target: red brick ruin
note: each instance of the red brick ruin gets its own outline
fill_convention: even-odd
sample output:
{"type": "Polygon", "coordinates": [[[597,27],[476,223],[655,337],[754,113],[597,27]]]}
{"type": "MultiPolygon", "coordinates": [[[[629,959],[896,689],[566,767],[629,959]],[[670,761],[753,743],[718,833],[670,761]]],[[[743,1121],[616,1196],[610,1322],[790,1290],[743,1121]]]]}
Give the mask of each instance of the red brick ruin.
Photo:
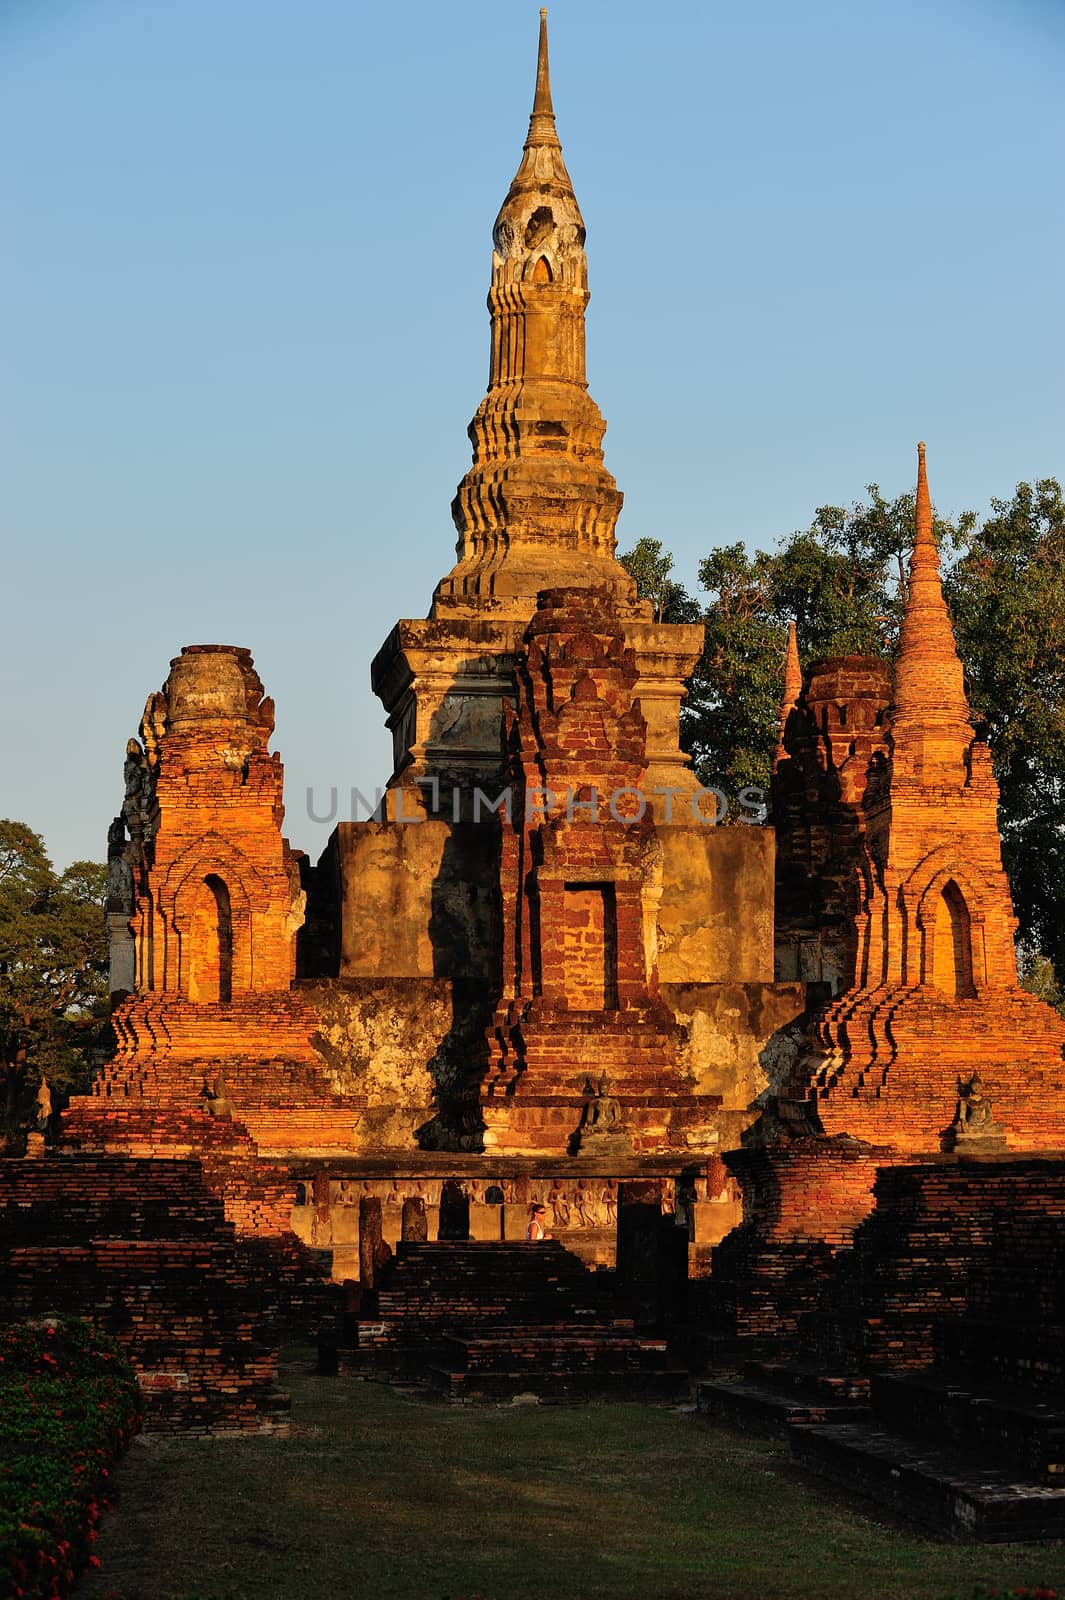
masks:
{"type": "Polygon", "coordinates": [[[1061,1069],[1065,1022],[1018,984],[1011,899],[1002,864],[997,822],[998,790],[987,745],[972,729],[954,637],[940,582],[923,445],[919,447],[916,543],[910,560],[908,596],[893,687],[883,663],[853,657],[814,663],[787,720],[774,778],[780,891],[778,933],[784,956],[811,978],[830,981],[835,992],[796,1068],[790,1090],[813,1104],[820,1127],[912,1151],[934,1149],[955,1108],[958,1079],[979,1075],[986,1095],[1016,1148],[1058,1148],[1062,1132],[1061,1069]],[[798,899],[795,891],[812,877],[818,892],[798,899]]]}
{"type": "Polygon", "coordinates": [[[267,1394],[283,1319],[317,1315],[342,1281],[366,1350],[398,1343],[433,1283],[463,1393],[480,1371],[493,1395],[530,1374],[502,1373],[490,1326],[508,1307],[492,1244],[551,1334],[528,1344],[558,1371],[587,1359],[589,1328],[657,1393],[672,1389],[662,1356],[604,1306],[599,1268],[615,1269],[633,1318],[683,1299],[707,1349],[788,1353],[802,1342],[822,1360],[880,1361],[875,1329],[901,1314],[909,1331],[891,1346],[923,1361],[970,1214],[993,1232],[1006,1207],[1022,1206],[1008,1262],[965,1256],[971,1293],[955,1323],[1037,1276],[1042,1197],[1057,1204],[1065,1130],[1064,1021],[1019,986],[990,752],[973,725],[939,574],[923,448],[919,447],[917,524],[898,661],[847,657],[801,664],[791,630],[769,826],[713,825],[717,807],[679,747],[679,705],[703,644],[699,627],[659,624],[614,553],[621,494],[602,461],[603,420],[585,383],[585,229],[555,131],[542,23],[535,100],[524,155],[493,230],[491,380],[469,431],[475,457],[453,504],[458,556],[424,619],[399,621],[373,660],[372,677],[394,739],[394,771],[373,816],[340,822],[316,865],[283,838],[282,763],[269,748],[274,713],[246,648],[210,644],[183,648],[126,747],[124,803],[108,838],[115,1052],[86,1095],[73,1099],[43,1160],[0,1163],[0,1209],[21,1219],[6,1241],[6,1317],[66,1296],[126,1338],[163,1425],[273,1426],[267,1394]],[[555,1237],[576,1257],[563,1305],[522,1255],[530,1204],[545,1204],[555,1237]],[[925,1228],[935,1271],[919,1284],[899,1242],[925,1228]],[[153,1299],[147,1323],[129,1308],[153,1299]]]}
{"type": "Polygon", "coordinates": [[[504,738],[510,757],[511,820],[502,831],[500,885],[504,907],[502,991],[491,1031],[490,1066],[482,1097],[486,1150],[523,1150],[533,1143],[653,1153],[675,1150],[682,1159],[717,1140],[708,1119],[720,1101],[697,1092],[681,1057],[687,1034],[660,996],[655,915],[663,892],[656,826],[645,802],[647,726],[635,693],[640,673],[608,590],[543,590],[515,668],[517,707],[504,709],[504,738]],[[574,1122],[574,1086],[583,1077],[587,1101],[574,1122]],[[603,1101],[609,1101],[616,1125],[611,1136],[603,1119],[603,1101]]]}

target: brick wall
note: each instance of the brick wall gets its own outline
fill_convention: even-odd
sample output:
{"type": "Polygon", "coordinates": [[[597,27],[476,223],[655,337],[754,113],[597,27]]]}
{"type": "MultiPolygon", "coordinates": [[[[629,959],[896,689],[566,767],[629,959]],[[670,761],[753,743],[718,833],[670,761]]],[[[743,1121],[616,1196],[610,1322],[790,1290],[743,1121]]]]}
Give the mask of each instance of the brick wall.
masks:
{"type": "Polygon", "coordinates": [[[1059,1387],[1062,1381],[1061,1337],[1065,1326],[1065,1156],[992,1158],[945,1157],[880,1170],[875,1185],[876,1208],[855,1234],[851,1256],[843,1263],[836,1286],[807,1331],[811,1347],[824,1360],[838,1359],[841,1353],[872,1369],[924,1367],[941,1356],[963,1354],[985,1361],[997,1345],[1014,1370],[1001,1376],[1041,1387],[1059,1387]],[[1047,1360],[1048,1334],[1059,1344],[1056,1360],[1047,1360]]]}
{"type": "Polygon", "coordinates": [[[698,1093],[679,1059],[688,1034],[660,999],[653,930],[662,893],[660,855],[651,811],[639,815],[639,794],[647,769],[647,727],[636,691],[639,670],[614,598],[604,590],[544,590],[523,641],[516,672],[517,706],[506,715],[513,808],[501,840],[500,887],[504,907],[501,998],[489,1034],[488,1071],[481,1100],[485,1147],[501,1152],[559,1152],[578,1134],[584,1086],[605,1076],[622,1110],[623,1148],[629,1151],[708,1150],[716,1139],[713,1119],[721,1098],[698,1093]]]}
{"type": "Polygon", "coordinates": [[[56,1310],[82,1316],[123,1344],[139,1376],[148,1426],[170,1431],[259,1431],[276,1426],[286,1403],[275,1387],[281,1321],[285,1308],[285,1266],[241,1245],[219,1197],[205,1184],[201,1166],[196,1162],[65,1155],[34,1162],[0,1161],[0,1317],[7,1322],[56,1310]]]}
{"type": "Polygon", "coordinates": [[[711,1278],[703,1290],[704,1307],[718,1335],[749,1342],[782,1354],[796,1343],[806,1319],[818,1309],[858,1226],[869,1213],[878,1165],[888,1153],[855,1143],[817,1139],[797,1139],[790,1142],[729,1152],[723,1157],[726,1170],[742,1184],[743,1222],[713,1250],[711,1278]]]}
{"type": "Polygon", "coordinates": [[[566,1005],[571,1009],[597,1011],[617,1008],[617,927],[615,899],[611,885],[564,884],[561,927],[566,1005]]]}

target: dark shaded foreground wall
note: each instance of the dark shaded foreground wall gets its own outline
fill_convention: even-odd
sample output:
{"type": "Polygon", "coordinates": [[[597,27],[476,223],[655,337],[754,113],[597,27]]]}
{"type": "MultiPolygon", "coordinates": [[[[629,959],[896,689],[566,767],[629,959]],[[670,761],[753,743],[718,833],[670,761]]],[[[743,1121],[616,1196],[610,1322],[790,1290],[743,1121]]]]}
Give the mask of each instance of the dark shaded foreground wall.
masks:
{"type": "Polygon", "coordinates": [[[122,1343],[138,1375],[147,1426],[167,1431],[258,1432],[282,1427],[288,1398],[276,1390],[277,1356],[286,1277],[292,1278],[291,1261],[265,1259],[266,1246],[238,1241],[220,1200],[205,1187],[199,1162],[96,1156],[59,1156],[37,1161],[0,1160],[0,1322],[55,1312],[81,1316],[122,1343]]]}
{"type": "Polygon", "coordinates": [[[701,1294],[716,1335],[753,1354],[811,1357],[826,1370],[915,1370],[944,1360],[970,1362],[1011,1382],[1065,1394],[1065,1154],[932,1155],[900,1165],[896,1153],[851,1141],[797,1140],[790,1144],[731,1153],[726,1163],[743,1184],[744,1221],[713,1252],[711,1277],[701,1294]]]}

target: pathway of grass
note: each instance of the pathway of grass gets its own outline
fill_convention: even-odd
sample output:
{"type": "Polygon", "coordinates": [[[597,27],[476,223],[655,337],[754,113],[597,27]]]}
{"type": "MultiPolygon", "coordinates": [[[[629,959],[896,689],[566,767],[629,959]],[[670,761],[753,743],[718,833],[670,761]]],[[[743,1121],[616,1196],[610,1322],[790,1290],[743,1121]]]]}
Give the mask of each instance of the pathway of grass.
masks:
{"type": "Polygon", "coordinates": [[[293,1400],[294,1435],[286,1439],[137,1441],[118,1474],[119,1504],[104,1524],[98,1547],[102,1568],[79,1589],[79,1600],[157,1600],[176,1595],[208,1600],[697,1600],[918,1600],[971,1595],[974,1584],[1065,1587],[1065,1545],[955,1546],[919,1537],[842,1505],[794,1470],[786,1448],[706,1426],[687,1414],[640,1406],[443,1408],[355,1379],[314,1379],[303,1368],[285,1375],[293,1400]]]}

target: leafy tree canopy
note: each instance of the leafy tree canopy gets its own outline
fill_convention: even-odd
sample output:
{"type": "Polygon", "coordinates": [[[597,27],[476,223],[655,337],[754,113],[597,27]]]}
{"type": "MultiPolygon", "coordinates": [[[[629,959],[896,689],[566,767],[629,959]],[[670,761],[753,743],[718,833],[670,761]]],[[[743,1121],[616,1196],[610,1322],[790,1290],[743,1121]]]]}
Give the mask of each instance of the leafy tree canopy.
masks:
{"type": "Polygon", "coordinates": [[[0,820],[0,1071],[3,1075],[4,1140],[16,1143],[30,1122],[33,1103],[43,1074],[59,1096],[85,1086],[89,1074],[90,1052],[105,1040],[107,1024],[107,956],[104,917],[106,867],[79,861],[58,875],[47,856],[42,839],[23,823],[0,820]]]}
{"type": "Polygon", "coordinates": [[[944,586],[952,610],[974,715],[985,720],[1001,795],[1000,816],[1005,864],[1011,879],[1022,942],[1030,956],[1037,951],[1050,958],[1059,977],[1065,975],[1065,504],[1058,481],[1046,478],[1033,485],[1020,483],[1011,501],[993,500],[991,515],[982,525],[960,529],[955,539],[958,555],[944,586]]]}
{"type": "Polygon", "coordinates": [[[639,597],[653,602],[655,621],[670,623],[688,623],[701,621],[702,609],[697,599],[690,596],[683,587],[670,577],[674,564],[673,557],[663,550],[661,541],[642,537],[632,550],[620,555],[619,561],[636,580],[639,597]]]}

